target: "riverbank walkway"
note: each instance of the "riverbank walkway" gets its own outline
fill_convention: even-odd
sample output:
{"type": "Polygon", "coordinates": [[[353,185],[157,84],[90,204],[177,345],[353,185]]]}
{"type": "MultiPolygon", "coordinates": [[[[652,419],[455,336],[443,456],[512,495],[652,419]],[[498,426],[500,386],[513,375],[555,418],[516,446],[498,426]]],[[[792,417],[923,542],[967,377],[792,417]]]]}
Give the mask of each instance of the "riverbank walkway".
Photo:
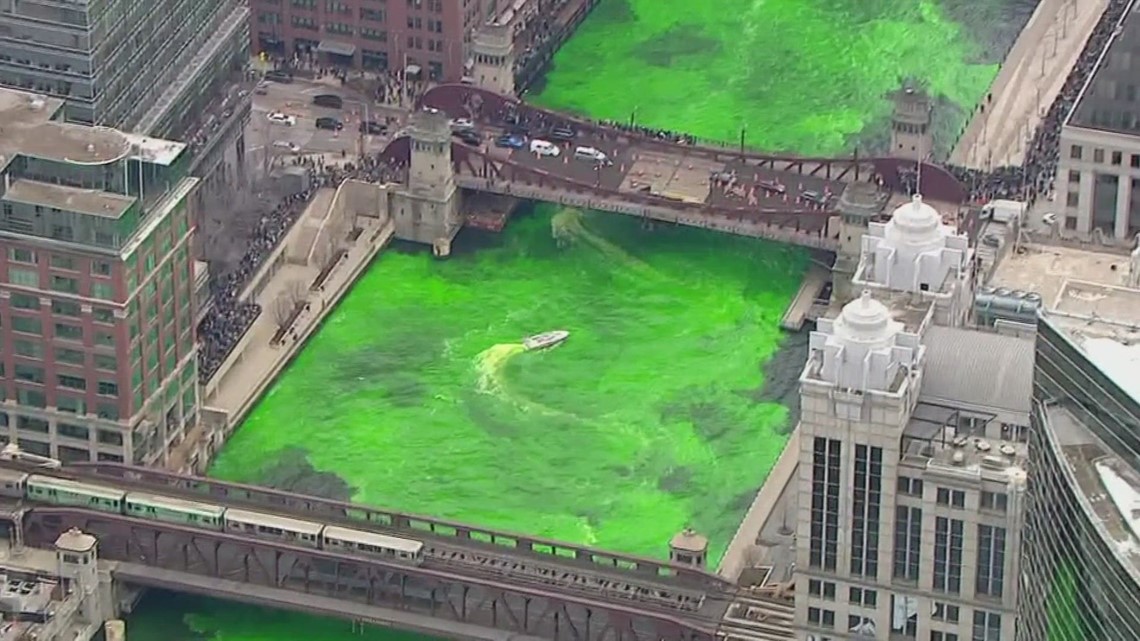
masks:
{"type": "MultiPolygon", "coordinates": [[[[389,220],[357,216],[355,220],[362,230],[357,239],[344,248],[345,254],[326,276],[320,289],[310,289],[323,269],[313,258],[320,252],[313,250],[320,239],[312,232],[348,206],[340,202],[341,191],[326,188],[319,191],[277,249],[284,257],[259,286],[254,297],[263,310],[212,380],[200,389],[202,414],[215,417],[213,421],[203,417],[169,457],[166,468],[182,472],[203,472],[211,455],[221,449],[222,442],[205,445],[209,435],[218,431],[218,421],[225,422],[220,431],[227,437],[243,420],[263,393],[273,382],[377,255],[394,237],[394,224],[389,220]],[[284,341],[276,346],[272,342],[282,328],[273,308],[284,297],[302,300],[308,307],[290,322],[284,341]]],[[[265,264],[274,263],[273,256],[265,264]]]]}
{"type": "Polygon", "coordinates": [[[791,302],[781,320],[781,327],[788,331],[797,331],[801,330],[813,305],[823,291],[831,277],[831,272],[823,266],[813,263],[809,268],[796,295],[791,302]]]}
{"type": "Polygon", "coordinates": [[[1058,95],[1092,31],[1107,5],[1107,0],[1042,0],[1011,49],[991,87],[950,156],[951,164],[986,170],[996,167],[1021,164],[1029,141],[1049,107],[1058,95]]]}

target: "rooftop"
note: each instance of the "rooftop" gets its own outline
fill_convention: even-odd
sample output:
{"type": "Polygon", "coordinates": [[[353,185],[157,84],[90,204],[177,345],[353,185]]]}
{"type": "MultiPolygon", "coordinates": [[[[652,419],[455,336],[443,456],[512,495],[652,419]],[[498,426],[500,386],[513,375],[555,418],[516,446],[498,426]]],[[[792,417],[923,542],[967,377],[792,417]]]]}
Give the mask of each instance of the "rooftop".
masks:
{"type": "Polygon", "coordinates": [[[1066,124],[1084,128],[1128,135],[1140,135],[1140,115],[1137,111],[1135,100],[1119,89],[1126,85],[1131,86],[1136,73],[1127,61],[1140,54],[1140,2],[1132,2],[1122,17],[1119,28],[1112,34],[1110,42],[1082,89],[1066,124]]]}
{"type": "Polygon", "coordinates": [[[1027,448],[1024,429],[997,420],[994,414],[957,407],[954,403],[942,404],[927,402],[918,402],[904,429],[900,449],[901,459],[908,464],[926,469],[928,472],[975,481],[982,479],[1008,483],[1022,483],[1026,477],[1027,448]]]}
{"type": "Polygon", "coordinates": [[[1078,249],[1028,245],[1023,253],[1009,255],[998,267],[990,284],[1038,293],[1042,296],[1043,311],[1058,328],[1070,334],[1074,340],[1105,373],[1138,398],[1140,394],[1129,364],[1140,360],[1140,290],[1125,286],[1128,277],[1129,259],[1127,255],[1078,249]]]}
{"type": "Polygon", "coordinates": [[[58,162],[70,162],[80,164],[103,164],[123,158],[131,152],[130,143],[124,135],[114,129],[68,124],[51,120],[61,107],[63,101],[0,87],[0,165],[6,165],[18,153],[58,162]]]}
{"type": "Polygon", "coordinates": [[[985,410],[1013,413],[1023,418],[1018,424],[1027,425],[1032,393],[1032,373],[1034,361],[1034,343],[1032,339],[975,330],[932,325],[927,331],[923,341],[926,347],[926,361],[920,398],[985,410]]]}
{"type": "Polygon", "coordinates": [[[1137,517],[1140,498],[1140,475],[1127,466],[1102,443],[1071,410],[1062,405],[1051,405],[1044,408],[1066,460],[1078,486],[1094,516],[1093,523],[1102,527],[1108,540],[1115,543],[1115,550],[1120,558],[1130,564],[1136,576],[1140,578],[1140,521],[1137,517]]]}
{"type": "Polygon", "coordinates": [[[184,143],[162,139],[149,137],[131,133],[122,133],[121,134],[134,149],[133,156],[149,163],[165,166],[171,165],[188,146],[184,143]]]}
{"type": "Polygon", "coordinates": [[[18,179],[10,183],[6,192],[0,200],[39,205],[96,216],[114,219],[121,217],[137,199],[132,197],[91,189],[86,189],[22,179],[18,179]]]}

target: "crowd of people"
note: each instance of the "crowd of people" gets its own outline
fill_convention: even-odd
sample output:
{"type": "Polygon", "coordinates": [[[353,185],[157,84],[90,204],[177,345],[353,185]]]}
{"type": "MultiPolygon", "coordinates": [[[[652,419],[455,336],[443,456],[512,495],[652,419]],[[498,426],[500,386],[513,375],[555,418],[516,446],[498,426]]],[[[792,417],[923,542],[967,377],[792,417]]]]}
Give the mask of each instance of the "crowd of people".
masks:
{"type": "Polygon", "coordinates": [[[1119,25],[1129,4],[1127,0],[1111,0],[1092,32],[1058,95],[1035,131],[1021,165],[1001,167],[986,171],[956,167],[949,168],[968,190],[973,201],[982,202],[996,198],[1012,198],[1033,201],[1050,192],[1056,175],[1060,152],[1059,147],[1062,126],[1076,105],[1078,97],[1119,25]]]}
{"type": "Polygon", "coordinates": [[[215,373],[262,311],[262,307],[254,301],[241,300],[241,293],[307,206],[318,189],[328,186],[334,187],[349,178],[377,182],[390,182],[403,180],[406,167],[386,165],[375,156],[366,156],[361,163],[328,164],[322,156],[312,157],[297,157],[292,164],[306,168],[308,176],[308,188],[288,196],[268,213],[260,218],[253,233],[247,242],[247,249],[233,269],[212,279],[210,286],[213,305],[198,326],[200,380],[204,383],[215,373]]]}
{"type": "Polygon", "coordinates": [[[689,145],[697,144],[697,140],[694,136],[685,133],[662,129],[648,127],[636,124],[632,115],[629,122],[606,120],[598,121],[602,126],[657,139],[673,143],[689,145]]]}

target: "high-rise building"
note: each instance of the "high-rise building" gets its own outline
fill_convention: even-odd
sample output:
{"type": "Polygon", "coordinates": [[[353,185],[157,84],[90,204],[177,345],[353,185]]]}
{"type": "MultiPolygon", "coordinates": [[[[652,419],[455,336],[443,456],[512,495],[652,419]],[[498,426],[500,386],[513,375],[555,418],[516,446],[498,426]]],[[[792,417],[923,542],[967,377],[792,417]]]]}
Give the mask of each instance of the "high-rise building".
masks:
{"type": "Polygon", "coordinates": [[[964,240],[918,197],[896,209],[887,224],[872,223],[862,241],[863,250],[853,283],[868,288],[833,319],[821,319],[810,338],[808,361],[800,378],[799,460],[795,486],[801,507],[796,530],[796,638],[801,641],[856,639],[944,641],[1012,641],[1017,611],[1020,540],[1033,349],[1032,340],[1024,335],[974,331],[959,326],[969,317],[973,254],[964,240]]]}
{"type": "Polygon", "coordinates": [[[375,71],[406,71],[424,74],[427,79],[457,81],[464,77],[472,31],[496,13],[496,3],[489,0],[394,0],[390,3],[371,0],[339,0],[335,1],[299,0],[284,2],[277,0],[252,0],[254,50],[282,57],[302,56],[324,66],[357,68],[375,71]]]}
{"type": "Polygon", "coordinates": [[[1079,96],[1076,104],[1061,132],[1059,165],[1055,186],[1058,206],[1063,208],[1058,223],[1065,231],[1087,237],[1097,233],[1107,239],[1130,240],[1140,233],[1140,86],[1133,61],[1140,57],[1140,2],[1130,6],[1106,51],[1079,96]]]}
{"type": "Polygon", "coordinates": [[[66,100],[66,119],[78,122],[104,125],[155,136],[167,136],[181,129],[183,118],[195,118],[214,96],[216,85],[248,61],[248,6],[240,0],[93,0],[0,0],[0,86],[26,90],[66,100]]]}
{"type": "Polygon", "coordinates": [[[0,438],[30,453],[71,461],[118,461],[141,464],[159,463],[197,417],[197,391],[191,201],[199,180],[186,175],[188,160],[185,144],[97,127],[62,122],[63,101],[0,88],[0,266],[0,438]]]}
{"type": "MultiPolygon", "coordinates": [[[[1021,605],[1017,641],[1084,641],[1092,639],[1140,639],[1140,390],[1136,373],[1140,350],[1133,341],[1140,337],[1140,290],[1096,288],[1111,295],[1100,299],[1099,312],[1089,317],[1043,314],[1038,326],[1029,453],[1032,475],[1029,487],[1022,563],[1021,605]]],[[[1080,284],[1086,294],[1091,287],[1080,284]]]]}

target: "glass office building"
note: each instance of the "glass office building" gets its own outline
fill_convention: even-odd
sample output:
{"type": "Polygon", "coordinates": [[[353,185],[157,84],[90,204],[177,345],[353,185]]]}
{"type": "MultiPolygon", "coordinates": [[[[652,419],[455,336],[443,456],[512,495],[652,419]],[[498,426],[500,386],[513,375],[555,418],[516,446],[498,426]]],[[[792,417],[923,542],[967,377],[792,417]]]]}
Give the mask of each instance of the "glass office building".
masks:
{"type": "Polygon", "coordinates": [[[1036,349],[1030,456],[1031,478],[1023,546],[1021,602],[1018,641],[1107,641],[1140,638],[1140,501],[1140,402],[1092,361],[1075,336],[1047,318],[1041,318],[1036,349]]]}

